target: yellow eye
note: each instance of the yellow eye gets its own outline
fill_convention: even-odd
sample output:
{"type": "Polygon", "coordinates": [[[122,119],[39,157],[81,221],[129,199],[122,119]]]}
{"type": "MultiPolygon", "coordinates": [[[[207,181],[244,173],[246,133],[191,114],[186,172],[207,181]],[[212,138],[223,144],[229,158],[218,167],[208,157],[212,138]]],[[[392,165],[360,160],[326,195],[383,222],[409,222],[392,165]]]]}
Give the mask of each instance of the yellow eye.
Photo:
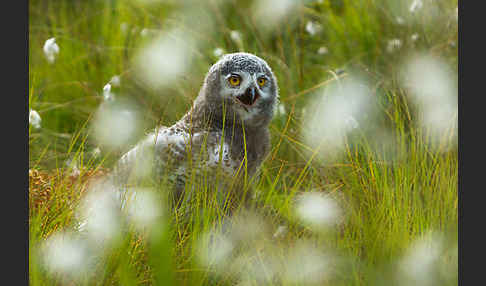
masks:
{"type": "Polygon", "coordinates": [[[240,77],[236,75],[231,75],[233,76],[230,76],[228,80],[231,85],[233,86],[237,86],[239,85],[241,80],[240,81],[240,77]]]}
{"type": "Polygon", "coordinates": [[[266,82],[266,79],[263,77],[262,77],[258,79],[258,82],[259,86],[263,86],[266,82]]]}

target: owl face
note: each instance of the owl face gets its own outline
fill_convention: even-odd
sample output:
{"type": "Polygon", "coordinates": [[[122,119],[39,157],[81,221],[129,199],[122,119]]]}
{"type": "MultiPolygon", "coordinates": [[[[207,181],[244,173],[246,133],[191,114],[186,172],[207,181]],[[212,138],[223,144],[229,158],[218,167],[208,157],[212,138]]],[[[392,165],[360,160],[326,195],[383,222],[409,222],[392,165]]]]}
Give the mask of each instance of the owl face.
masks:
{"type": "Polygon", "coordinates": [[[226,54],[216,65],[217,67],[218,78],[217,82],[219,87],[219,97],[229,104],[242,120],[246,122],[257,124],[262,120],[269,121],[273,114],[273,109],[278,96],[278,89],[276,80],[271,70],[266,62],[257,56],[245,53],[226,54]]]}

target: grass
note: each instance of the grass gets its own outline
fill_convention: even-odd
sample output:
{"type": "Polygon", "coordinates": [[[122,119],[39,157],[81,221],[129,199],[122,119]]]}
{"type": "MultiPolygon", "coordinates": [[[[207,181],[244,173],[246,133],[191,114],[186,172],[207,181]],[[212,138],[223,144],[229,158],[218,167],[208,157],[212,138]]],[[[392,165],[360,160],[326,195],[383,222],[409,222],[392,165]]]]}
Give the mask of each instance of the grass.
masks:
{"type": "MultiPolygon", "coordinates": [[[[432,279],[432,285],[457,285],[457,193],[458,171],[457,148],[447,132],[437,148],[421,125],[408,92],[399,85],[400,64],[407,55],[415,51],[425,52],[441,59],[457,75],[457,23],[454,18],[457,1],[436,1],[432,10],[426,3],[420,12],[409,13],[407,1],[315,1],[299,6],[269,33],[263,29],[250,11],[252,1],[204,1],[190,4],[168,1],[147,5],[139,1],[29,1],[29,106],[39,112],[43,122],[40,130],[29,126],[29,168],[41,171],[40,175],[32,175],[30,182],[29,247],[29,280],[32,285],[64,285],[77,278],[76,285],[232,285],[238,281],[252,285],[302,285],[306,283],[292,280],[290,267],[271,280],[268,259],[275,259],[277,266],[292,262],[292,253],[303,243],[330,256],[334,271],[321,285],[429,285],[420,272],[413,272],[415,280],[397,275],[397,267],[416,242],[431,232],[439,235],[443,241],[433,240],[440,250],[433,267],[425,276],[432,279]],[[200,263],[200,249],[217,252],[218,247],[200,246],[207,238],[206,233],[226,228],[227,220],[215,193],[208,191],[209,185],[193,176],[189,184],[198,191],[185,206],[188,211],[185,215],[165,209],[163,219],[156,221],[152,231],[144,234],[130,228],[118,236],[87,271],[78,276],[51,275],[42,262],[41,244],[53,234],[73,231],[77,206],[91,178],[105,173],[128,147],[142,138],[145,132],[158,125],[171,125],[187,111],[197,94],[208,68],[218,59],[212,51],[219,46],[227,52],[244,51],[254,53],[266,60],[272,68],[279,82],[281,102],[287,111],[275,117],[271,124],[272,151],[261,167],[260,176],[248,183],[258,192],[253,201],[255,208],[247,218],[243,209],[235,211],[234,228],[244,225],[243,240],[234,241],[234,256],[224,265],[207,266],[200,263]],[[376,100],[376,125],[372,131],[365,129],[349,138],[341,155],[331,160],[320,156],[303,138],[306,110],[329,86],[340,83],[357,71],[370,81],[376,100]],[[186,35],[198,39],[191,68],[171,86],[163,89],[150,89],[139,83],[134,75],[133,58],[150,37],[141,35],[142,29],[168,29],[178,26],[186,35]],[[140,128],[126,147],[114,150],[101,149],[101,156],[93,156],[93,150],[98,147],[92,136],[91,123],[95,112],[103,100],[102,87],[115,75],[121,75],[121,86],[113,88],[117,98],[129,100],[143,112],[140,128]],[[345,215],[341,224],[320,231],[301,223],[295,212],[296,198],[301,194],[313,191],[325,193],[339,201],[345,215]],[[61,51],[52,65],[47,62],[42,51],[44,41],[55,36],[61,51]],[[311,20],[320,24],[323,29],[314,36],[306,32],[306,23],[311,20]],[[387,52],[387,42],[399,38],[403,43],[398,51],[387,52]],[[389,133],[389,143],[373,140],[377,130],[389,133]],[[286,234],[276,238],[272,236],[280,225],[288,226],[286,234]],[[241,32],[241,41],[231,40],[232,30],[241,32]],[[188,15],[189,11],[197,11],[197,16],[182,18],[175,15],[188,15]],[[324,45],[329,52],[323,55],[316,53],[324,45]],[[207,26],[203,16],[209,17],[214,25],[207,26]],[[407,24],[398,24],[396,17],[402,17],[407,24]],[[260,281],[255,273],[267,273],[260,281]],[[418,40],[411,41],[412,34],[418,34],[418,40]],[[258,231],[252,235],[252,224],[258,231]]],[[[164,195],[167,183],[146,182],[164,195]]],[[[426,265],[426,254],[416,265],[426,265]]],[[[225,240],[217,245],[224,250],[225,240]]],[[[320,262],[318,258],[307,270],[320,262]]]]}

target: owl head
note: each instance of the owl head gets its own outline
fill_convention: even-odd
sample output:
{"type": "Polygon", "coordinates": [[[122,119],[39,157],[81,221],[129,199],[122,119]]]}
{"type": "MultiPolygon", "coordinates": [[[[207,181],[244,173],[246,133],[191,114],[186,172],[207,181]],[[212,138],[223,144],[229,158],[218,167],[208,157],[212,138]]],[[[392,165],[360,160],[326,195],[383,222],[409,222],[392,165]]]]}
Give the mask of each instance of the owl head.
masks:
{"type": "Polygon", "coordinates": [[[276,79],[271,69],[264,60],[254,55],[246,53],[233,53],[225,55],[211,67],[207,75],[199,97],[203,97],[210,105],[213,112],[218,113],[225,109],[228,115],[235,114],[241,122],[243,120],[245,125],[255,127],[268,125],[273,116],[275,106],[278,99],[278,88],[276,79]]]}

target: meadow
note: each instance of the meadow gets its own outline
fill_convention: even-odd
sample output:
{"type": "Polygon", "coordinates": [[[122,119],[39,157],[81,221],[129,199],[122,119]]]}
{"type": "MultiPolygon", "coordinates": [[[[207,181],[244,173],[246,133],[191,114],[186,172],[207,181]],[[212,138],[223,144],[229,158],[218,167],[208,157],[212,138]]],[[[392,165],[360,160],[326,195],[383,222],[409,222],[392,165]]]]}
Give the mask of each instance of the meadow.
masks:
{"type": "Polygon", "coordinates": [[[457,113],[458,21],[457,0],[379,0],[267,1],[207,0],[203,1],[109,0],[67,1],[30,0],[29,5],[29,270],[30,285],[458,285],[458,186],[457,113]],[[251,209],[241,207],[228,216],[207,184],[195,179],[189,184],[197,190],[181,211],[175,211],[167,205],[167,183],[147,180],[141,188],[148,191],[131,214],[117,211],[102,198],[94,198],[101,210],[91,228],[92,234],[79,234],[76,227],[91,181],[108,173],[117,159],[148,132],[161,125],[170,126],[186,113],[197,95],[208,70],[223,53],[250,52],[266,60],[278,79],[280,101],[270,125],[272,149],[256,176],[247,180],[253,192],[251,209]],[[129,110],[128,120],[109,108],[111,103],[129,110]]]}

